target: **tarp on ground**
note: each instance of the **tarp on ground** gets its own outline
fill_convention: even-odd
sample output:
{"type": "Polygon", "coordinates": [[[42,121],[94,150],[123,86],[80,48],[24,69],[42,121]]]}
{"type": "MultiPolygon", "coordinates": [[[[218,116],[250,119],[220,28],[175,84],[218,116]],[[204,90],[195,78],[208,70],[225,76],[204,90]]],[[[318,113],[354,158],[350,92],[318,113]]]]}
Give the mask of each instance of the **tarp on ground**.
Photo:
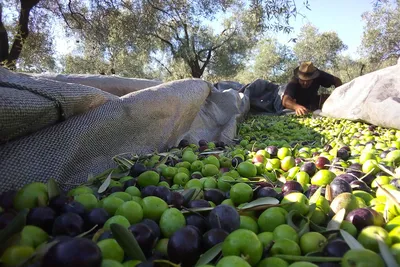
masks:
{"type": "Polygon", "coordinates": [[[0,190],[16,188],[33,181],[45,182],[51,177],[63,183],[80,183],[86,181],[89,173],[98,174],[116,165],[110,158],[121,153],[143,154],[155,151],[164,151],[168,148],[177,145],[184,137],[193,143],[201,139],[212,141],[220,140],[229,144],[235,136],[237,124],[249,110],[249,102],[246,96],[233,89],[220,91],[207,82],[199,79],[185,79],[162,84],[130,93],[120,97],[105,92],[97,88],[14,73],[0,68],[0,111],[2,135],[7,141],[0,144],[0,190]],[[11,138],[5,135],[27,125],[26,134],[11,138]],[[40,127],[26,123],[39,114],[43,114],[40,127]],[[67,115],[61,122],[59,110],[63,110],[67,115]],[[14,125],[9,122],[18,118],[14,125]]]}
{"type": "Polygon", "coordinates": [[[234,89],[235,90],[239,91],[244,85],[238,82],[232,81],[221,81],[214,84],[214,87],[220,90],[234,89]]]}
{"type": "Polygon", "coordinates": [[[359,77],[335,89],[323,106],[322,111],[319,115],[342,119],[359,120],[380,126],[400,129],[400,57],[397,64],[359,77]]]}
{"type": "Polygon", "coordinates": [[[231,88],[238,91],[242,92],[246,95],[250,102],[250,110],[252,113],[263,114],[282,114],[283,108],[281,101],[282,96],[286,87],[285,85],[281,85],[275,84],[263,79],[258,79],[248,84],[244,85],[236,82],[230,81],[222,81],[214,84],[215,87],[221,89],[226,89],[231,88]]]}

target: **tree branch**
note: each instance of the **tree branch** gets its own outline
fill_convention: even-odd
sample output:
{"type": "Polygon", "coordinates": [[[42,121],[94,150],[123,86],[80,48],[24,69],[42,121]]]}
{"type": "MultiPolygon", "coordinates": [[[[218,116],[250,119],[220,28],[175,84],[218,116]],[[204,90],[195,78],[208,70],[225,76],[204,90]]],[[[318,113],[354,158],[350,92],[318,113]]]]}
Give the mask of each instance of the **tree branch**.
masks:
{"type": "Polygon", "coordinates": [[[83,20],[91,26],[93,25],[86,19],[86,18],[83,14],[76,12],[75,13],[72,9],[72,5],[71,7],[72,3],[71,0],[69,0],[68,3],[68,9],[70,13],[72,18],[79,24],[80,29],[84,28],[82,26],[82,25],[81,21],[75,18],[75,14],[76,15],[80,16],[83,20]]]}
{"type": "Polygon", "coordinates": [[[200,70],[201,70],[201,73],[203,73],[207,65],[208,65],[212,55],[212,50],[209,50],[208,53],[207,57],[203,65],[200,70]]]}
{"type": "Polygon", "coordinates": [[[148,0],[147,1],[147,3],[150,4],[151,7],[169,16],[171,16],[168,12],[159,7],[152,3],[152,1],[148,0]]]}
{"type": "Polygon", "coordinates": [[[72,28],[67,19],[65,16],[65,15],[63,11],[62,6],[58,0],[56,2],[56,3],[61,16],[68,27],[72,29],[72,28]]]}
{"type": "MultiPolygon", "coordinates": [[[[231,34],[228,36],[228,38],[223,41],[219,44],[210,48],[206,48],[199,51],[196,53],[199,55],[204,52],[211,51],[213,51],[219,48],[225,44],[227,42],[233,37],[235,32],[236,32],[236,28],[235,31],[231,34]]],[[[225,32],[225,31],[226,30],[222,31],[225,32]]]]}
{"type": "Polygon", "coordinates": [[[154,57],[152,58],[157,61],[163,68],[165,68],[170,75],[173,76],[173,73],[169,70],[167,66],[164,65],[161,61],[154,57]]]}
{"type": "Polygon", "coordinates": [[[172,54],[175,55],[176,53],[176,52],[172,43],[164,38],[160,36],[156,33],[149,33],[149,35],[150,35],[157,38],[169,46],[170,46],[172,54]]]}

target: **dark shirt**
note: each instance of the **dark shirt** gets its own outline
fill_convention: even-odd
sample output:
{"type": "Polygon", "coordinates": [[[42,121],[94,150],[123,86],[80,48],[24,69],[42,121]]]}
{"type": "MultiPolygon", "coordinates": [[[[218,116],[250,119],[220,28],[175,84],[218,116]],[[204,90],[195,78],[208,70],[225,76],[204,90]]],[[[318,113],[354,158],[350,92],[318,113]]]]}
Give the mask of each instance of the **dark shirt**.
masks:
{"type": "Polygon", "coordinates": [[[334,76],[330,74],[320,70],[320,74],[317,78],[313,80],[312,84],[307,88],[302,88],[299,83],[297,78],[288,83],[285,91],[284,95],[287,95],[296,100],[296,103],[301,105],[307,108],[307,109],[314,110],[318,108],[319,102],[318,90],[320,86],[328,88],[334,85],[334,76]]]}

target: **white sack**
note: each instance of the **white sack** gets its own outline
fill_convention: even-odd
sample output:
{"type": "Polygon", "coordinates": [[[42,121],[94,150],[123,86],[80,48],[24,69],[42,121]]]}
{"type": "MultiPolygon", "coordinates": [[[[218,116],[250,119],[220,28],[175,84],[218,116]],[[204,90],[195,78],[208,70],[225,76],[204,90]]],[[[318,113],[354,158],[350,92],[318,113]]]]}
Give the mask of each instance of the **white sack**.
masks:
{"type": "Polygon", "coordinates": [[[323,106],[321,115],[336,118],[354,120],[361,120],[375,125],[393,128],[400,129],[400,58],[398,64],[393,66],[382,69],[359,77],[335,89],[331,95],[326,101],[323,106]]]}

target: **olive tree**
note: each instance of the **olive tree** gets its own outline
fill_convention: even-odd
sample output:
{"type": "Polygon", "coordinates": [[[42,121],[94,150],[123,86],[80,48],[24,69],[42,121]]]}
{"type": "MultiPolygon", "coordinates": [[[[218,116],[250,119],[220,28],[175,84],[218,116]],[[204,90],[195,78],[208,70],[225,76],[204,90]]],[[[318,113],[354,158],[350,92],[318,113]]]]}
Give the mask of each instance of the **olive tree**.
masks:
{"type": "Polygon", "coordinates": [[[381,62],[395,58],[396,59],[400,57],[400,1],[385,1],[381,0],[382,4],[377,6],[373,11],[364,13],[362,17],[365,23],[361,49],[365,57],[367,57],[374,62],[381,62]]]}
{"type": "Polygon", "coordinates": [[[310,24],[306,24],[306,25],[302,27],[299,35],[296,39],[295,44],[293,49],[295,54],[299,61],[311,61],[318,67],[322,69],[327,69],[332,68],[336,66],[338,57],[343,50],[347,49],[347,47],[338,36],[336,32],[321,32],[314,26],[310,24]]]}

